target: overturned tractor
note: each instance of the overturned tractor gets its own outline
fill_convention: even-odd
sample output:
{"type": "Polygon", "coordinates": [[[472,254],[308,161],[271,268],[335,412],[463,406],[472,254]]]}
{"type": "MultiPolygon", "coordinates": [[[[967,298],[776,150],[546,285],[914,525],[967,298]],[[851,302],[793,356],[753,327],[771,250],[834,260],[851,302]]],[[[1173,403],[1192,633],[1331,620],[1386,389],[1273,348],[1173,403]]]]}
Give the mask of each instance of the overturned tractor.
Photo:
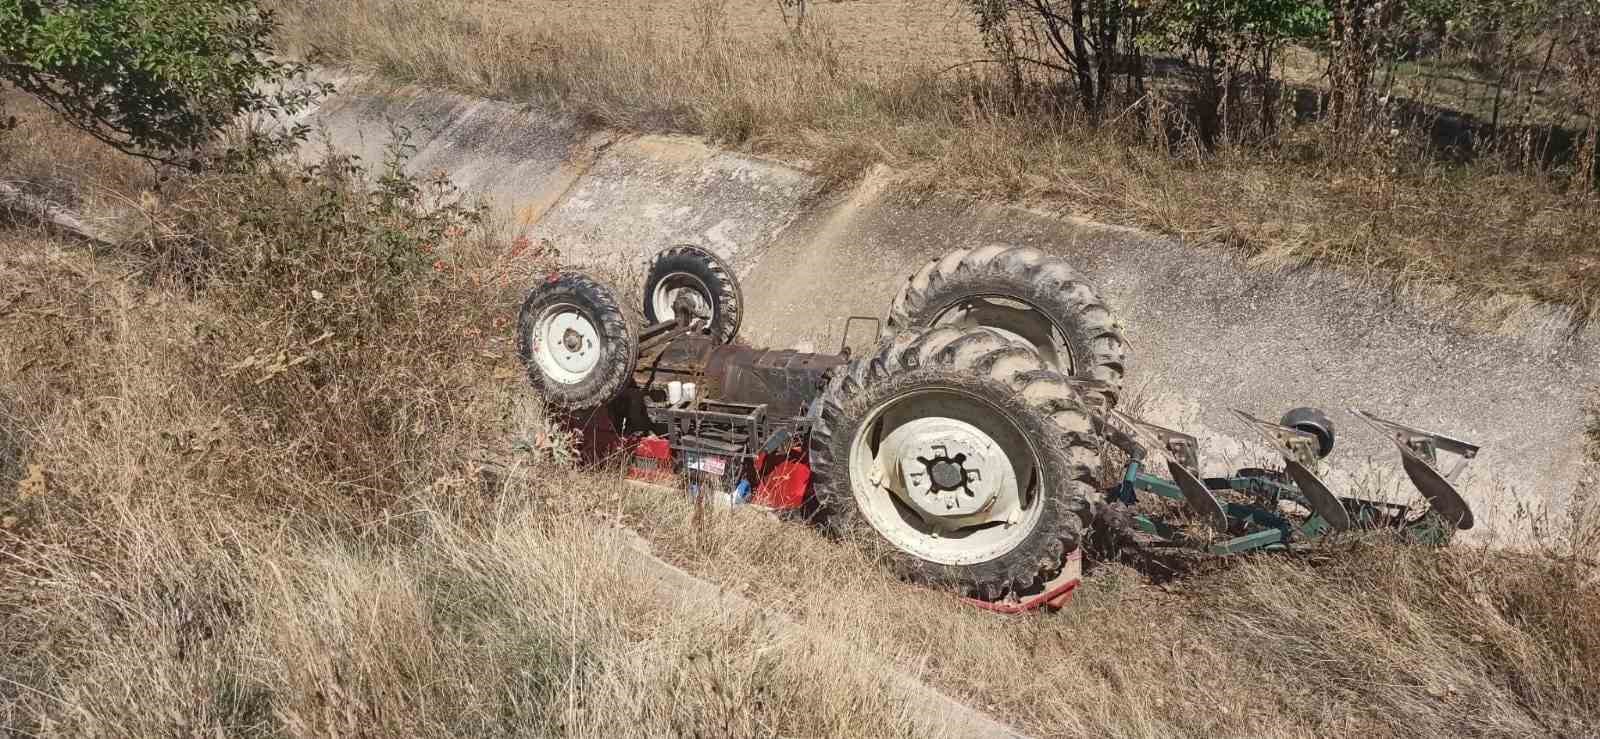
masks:
{"type": "Polygon", "coordinates": [[[654,256],[641,302],[624,304],[606,285],[577,271],[556,271],[529,292],[518,320],[518,348],[533,387],[581,434],[584,457],[591,461],[625,456],[634,478],[687,481],[692,492],[799,514],[836,532],[861,531],[884,542],[902,578],[956,590],[983,607],[1009,612],[1062,602],[1078,582],[1081,548],[1092,526],[1222,555],[1292,546],[1352,528],[1394,527],[1422,541],[1441,543],[1473,522],[1453,482],[1477,446],[1356,411],[1356,416],[1393,440],[1426,505],[1414,507],[1335,495],[1317,474],[1319,461],[1334,449],[1334,423],[1318,409],[1293,409],[1276,423],[1235,412],[1283,458],[1280,467],[1243,469],[1230,477],[1202,477],[1196,438],[1134,419],[1117,408],[1129,355],[1117,318],[1091,285],[1067,264],[1034,248],[989,247],[951,252],[911,276],[888,312],[887,333],[877,318],[850,318],[840,352],[825,354],[754,348],[737,342],[744,298],[730,267],[698,246],[676,246],[654,256]],[[849,333],[870,325],[872,350],[851,356],[849,333]],[[1440,472],[1440,453],[1459,460],[1449,473],[1440,472]]]}

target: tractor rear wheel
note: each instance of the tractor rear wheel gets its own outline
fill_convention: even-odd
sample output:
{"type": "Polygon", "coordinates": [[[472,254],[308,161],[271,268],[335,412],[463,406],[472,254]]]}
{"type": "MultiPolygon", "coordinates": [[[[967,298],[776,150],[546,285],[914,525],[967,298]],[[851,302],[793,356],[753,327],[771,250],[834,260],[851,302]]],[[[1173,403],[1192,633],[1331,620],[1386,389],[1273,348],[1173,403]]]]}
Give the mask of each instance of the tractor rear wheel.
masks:
{"type": "Polygon", "coordinates": [[[1048,367],[1066,375],[1104,383],[1107,405],[1114,405],[1121,391],[1128,354],[1120,323],[1105,302],[1078,272],[1060,259],[1033,248],[996,245],[973,249],[959,249],[933,261],[910,278],[893,304],[887,320],[890,328],[901,330],[947,325],[966,328],[985,327],[1032,347],[1048,367]]]}
{"type": "Polygon", "coordinates": [[[731,343],[737,335],[742,319],[742,293],[731,267],[713,252],[694,245],[677,245],[659,252],[652,260],[645,283],[644,313],[646,321],[652,324],[673,319],[675,314],[674,305],[680,301],[686,302],[707,333],[721,343],[731,343]]]}
{"type": "Polygon", "coordinates": [[[914,581],[954,587],[971,596],[990,599],[1026,593],[1057,574],[1087,525],[1100,459],[1094,425],[1076,390],[1063,375],[1047,370],[1035,354],[993,331],[940,328],[898,334],[874,355],[860,357],[838,372],[821,395],[810,442],[816,504],[827,525],[849,538],[859,531],[889,545],[889,557],[900,575],[914,581]]]}
{"type": "Polygon", "coordinates": [[[551,274],[529,292],[518,316],[518,351],[534,390],[551,404],[574,410],[594,408],[613,400],[632,377],[638,344],[636,325],[623,311],[610,288],[581,273],[565,271],[551,274]]]}

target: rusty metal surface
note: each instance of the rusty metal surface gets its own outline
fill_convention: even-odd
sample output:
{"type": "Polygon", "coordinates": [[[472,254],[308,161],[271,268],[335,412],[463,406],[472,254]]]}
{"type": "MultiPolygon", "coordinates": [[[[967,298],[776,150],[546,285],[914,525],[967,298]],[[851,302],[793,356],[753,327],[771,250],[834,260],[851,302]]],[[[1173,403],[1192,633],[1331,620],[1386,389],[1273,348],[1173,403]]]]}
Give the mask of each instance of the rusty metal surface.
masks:
{"type": "Polygon", "coordinates": [[[739,345],[722,345],[705,336],[686,335],[673,338],[640,358],[635,374],[636,382],[647,390],[673,380],[698,383],[702,397],[729,402],[766,404],[773,416],[798,416],[820,392],[824,378],[829,371],[845,363],[845,357],[838,355],[805,353],[788,350],[771,350],[739,345]]]}

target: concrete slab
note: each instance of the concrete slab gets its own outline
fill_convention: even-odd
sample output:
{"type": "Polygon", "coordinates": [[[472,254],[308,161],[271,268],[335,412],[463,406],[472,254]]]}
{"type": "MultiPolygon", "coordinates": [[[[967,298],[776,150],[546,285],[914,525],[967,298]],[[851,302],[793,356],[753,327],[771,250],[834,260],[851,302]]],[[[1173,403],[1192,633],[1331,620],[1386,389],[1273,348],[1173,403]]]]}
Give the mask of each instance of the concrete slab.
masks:
{"type": "Polygon", "coordinates": [[[820,185],[814,177],[782,165],[720,151],[688,137],[646,136],[620,140],[601,154],[578,183],[544,215],[532,231],[532,236],[555,242],[567,261],[580,264],[605,263],[637,263],[663,248],[678,243],[695,243],[713,250],[742,270],[750,265],[752,256],[774,241],[804,211],[820,185]]]}
{"type": "Polygon", "coordinates": [[[383,164],[387,148],[400,137],[415,147],[406,170],[419,175],[444,174],[469,197],[484,199],[490,204],[495,224],[511,235],[526,233],[581,175],[593,146],[589,134],[573,120],[526,107],[414,87],[387,87],[353,77],[340,86],[340,93],[322,102],[305,120],[315,130],[307,153],[313,155],[327,148],[357,156],[370,167],[383,164]]]}

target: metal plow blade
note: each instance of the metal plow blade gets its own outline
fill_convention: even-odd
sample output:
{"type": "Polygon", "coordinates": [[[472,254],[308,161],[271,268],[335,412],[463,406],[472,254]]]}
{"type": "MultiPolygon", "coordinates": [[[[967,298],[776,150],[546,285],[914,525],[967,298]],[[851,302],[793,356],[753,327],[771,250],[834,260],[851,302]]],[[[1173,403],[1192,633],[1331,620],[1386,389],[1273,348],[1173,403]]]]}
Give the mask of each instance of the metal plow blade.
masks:
{"type": "Polygon", "coordinates": [[[1414,485],[1428,502],[1433,513],[1445,522],[1461,530],[1471,529],[1475,523],[1472,511],[1455,486],[1455,481],[1481,448],[1477,445],[1433,432],[1390,421],[1360,410],[1351,409],[1351,413],[1388,437],[1401,452],[1403,467],[1414,485]],[[1456,460],[1448,472],[1440,470],[1439,452],[1452,455],[1456,460]]]}
{"type": "Polygon", "coordinates": [[[1211,528],[1219,532],[1227,533],[1229,529],[1229,520],[1221,503],[1200,478],[1191,471],[1174,460],[1169,460],[1168,469],[1184,498],[1186,505],[1193,514],[1211,528]]]}
{"type": "Polygon", "coordinates": [[[1234,414],[1285,458],[1285,471],[1295,483],[1309,508],[1318,515],[1335,531],[1344,531],[1352,528],[1353,523],[1348,509],[1315,472],[1317,456],[1317,438],[1312,434],[1293,428],[1266,421],[1238,409],[1231,409],[1234,414]]]}
{"type": "Polygon", "coordinates": [[[1105,430],[1117,445],[1139,460],[1145,460],[1152,455],[1166,455],[1171,462],[1182,465],[1195,474],[1200,472],[1198,441],[1194,436],[1136,419],[1119,410],[1112,410],[1104,415],[1107,422],[1105,430]]]}

